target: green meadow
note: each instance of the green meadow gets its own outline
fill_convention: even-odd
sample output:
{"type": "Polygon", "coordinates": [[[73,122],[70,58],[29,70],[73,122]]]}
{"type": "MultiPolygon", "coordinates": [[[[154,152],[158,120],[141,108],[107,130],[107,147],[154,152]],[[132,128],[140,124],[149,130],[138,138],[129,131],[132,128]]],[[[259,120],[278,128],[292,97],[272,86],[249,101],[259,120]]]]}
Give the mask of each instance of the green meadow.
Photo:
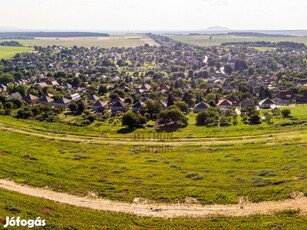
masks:
{"type": "Polygon", "coordinates": [[[113,125],[106,121],[100,125],[97,123],[89,127],[81,127],[58,123],[43,123],[26,120],[19,120],[4,116],[0,116],[0,135],[1,139],[0,152],[0,178],[8,178],[17,182],[40,187],[47,186],[57,191],[66,192],[79,195],[86,195],[90,192],[94,192],[99,197],[130,202],[136,197],[143,197],[158,202],[184,202],[186,197],[194,197],[202,204],[226,204],[238,202],[238,196],[246,196],[250,201],[257,202],[267,200],[280,200],[289,198],[291,193],[298,191],[306,195],[307,173],[307,145],[306,106],[292,107],[293,119],[275,119],[273,125],[252,126],[241,124],[226,128],[216,128],[196,127],[193,122],[196,115],[189,116],[190,124],[187,128],[174,132],[172,140],[149,140],[152,128],[143,130],[145,139],[133,139],[134,133],[122,134],[116,132],[121,128],[119,123],[113,125]]]}
{"type": "Polygon", "coordinates": [[[14,56],[18,53],[28,52],[32,52],[34,50],[33,48],[25,47],[14,47],[0,46],[0,59],[9,59],[14,56]]]}

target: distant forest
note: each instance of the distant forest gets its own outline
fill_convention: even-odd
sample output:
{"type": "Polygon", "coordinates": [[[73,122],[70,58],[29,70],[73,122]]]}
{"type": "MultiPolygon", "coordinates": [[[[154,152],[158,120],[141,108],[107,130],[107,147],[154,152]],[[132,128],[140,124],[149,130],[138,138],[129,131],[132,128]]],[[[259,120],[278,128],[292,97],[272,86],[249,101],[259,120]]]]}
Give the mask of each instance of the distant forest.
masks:
{"type": "Polygon", "coordinates": [[[0,46],[8,46],[19,47],[23,47],[23,45],[17,41],[3,41],[5,42],[0,42],[0,46]]]}
{"type": "Polygon", "coordinates": [[[287,37],[287,35],[277,34],[269,34],[265,33],[253,32],[229,32],[228,35],[240,36],[253,37],[287,37]]]}
{"type": "Polygon", "coordinates": [[[57,38],[70,37],[107,37],[110,35],[106,33],[102,33],[82,32],[0,32],[0,38],[3,39],[31,39],[37,37],[53,37],[57,38]]]}
{"type": "Polygon", "coordinates": [[[243,41],[245,42],[228,42],[220,44],[223,46],[232,45],[243,45],[253,47],[272,47],[281,48],[279,47],[291,48],[295,49],[306,48],[306,45],[303,43],[292,42],[284,41],[275,43],[277,42],[258,41],[254,42],[243,41]]]}

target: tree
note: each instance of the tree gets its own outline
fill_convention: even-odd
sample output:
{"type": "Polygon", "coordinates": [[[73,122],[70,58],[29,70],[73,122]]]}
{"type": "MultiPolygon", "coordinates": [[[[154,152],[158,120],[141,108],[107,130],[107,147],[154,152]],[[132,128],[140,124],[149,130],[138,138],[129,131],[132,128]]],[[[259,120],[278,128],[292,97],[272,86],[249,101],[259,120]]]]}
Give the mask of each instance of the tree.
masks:
{"type": "Polygon", "coordinates": [[[127,126],[129,130],[132,130],[136,128],[140,127],[144,124],[146,123],[146,118],[139,114],[137,114],[131,111],[129,111],[123,115],[122,120],[122,126],[127,126]]]}
{"type": "Polygon", "coordinates": [[[206,100],[210,106],[215,107],[216,107],[217,95],[213,93],[210,93],[206,95],[206,100]]]}
{"type": "Polygon", "coordinates": [[[78,114],[82,114],[85,110],[86,106],[84,102],[83,101],[79,101],[76,103],[78,107],[77,110],[78,114]]]}
{"type": "Polygon", "coordinates": [[[220,121],[220,125],[221,127],[228,126],[229,126],[231,121],[231,117],[227,116],[221,116],[220,121]]]}
{"type": "Polygon", "coordinates": [[[124,98],[125,97],[125,93],[124,90],[118,88],[116,89],[112,92],[120,97],[124,98]]]}
{"type": "Polygon", "coordinates": [[[248,67],[245,61],[243,60],[236,60],[235,63],[235,69],[236,71],[240,71],[242,72],[244,70],[248,69],[248,67]]]}
{"type": "Polygon", "coordinates": [[[31,110],[31,108],[30,110],[27,106],[26,108],[22,108],[18,110],[16,117],[19,118],[27,119],[28,118],[33,116],[33,114],[31,110]]]}
{"type": "Polygon", "coordinates": [[[76,102],[72,102],[68,107],[71,112],[73,113],[77,112],[78,108],[78,106],[76,102]]]}
{"type": "Polygon", "coordinates": [[[188,92],[186,92],[183,96],[182,100],[187,104],[190,106],[193,106],[194,103],[193,98],[193,94],[188,92]]]}
{"type": "Polygon", "coordinates": [[[254,109],[250,109],[252,110],[248,111],[248,123],[251,125],[256,125],[261,124],[261,119],[259,115],[259,111],[258,111],[254,109]]]}
{"type": "MultiPolygon", "coordinates": [[[[65,78],[63,79],[67,78],[67,76],[65,72],[64,71],[60,71],[55,74],[54,75],[55,78],[65,78]]],[[[51,74],[49,72],[48,74],[49,78],[51,74]]]]}
{"type": "Polygon", "coordinates": [[[72,81],[72,86],[77,87],[79,87],[81,83],[81,82],[80,78],[76,77],[74,77],[72,81]]]}
{"type": "Polygon", "coordinates": [[[28,87],[25,85],[17,85],[14,90],[15,92],[19,92],[23,98],[24,96],[25,98],[27,91],[28,87]]]}
{"type": "Polygon", "coordinates": [[[255,71],[256,70],[252,67],[249,67],[248,70],[248,75],[253,75],[255,71]]]}
{"type": "Polygon", "coordinates": [[[13,83],[15,81],[14,77],[10,74],[5,74],[1,76],[0,77],[0,84],[4,84],[7,85],[9,83],[13,83]]]}
{"type": "Polygon", "coordinates": [[[108,88],[104,85],[100,85],[98,89],[98,93],[99,95],[103,95],[107,93],[108,92],[108,88]]]}
{"type": "Polygon", "coordinates": [[[290,116],[291,112],[291,110],[289,109],[282,109],[281,112],[283,118],[288,118],[290,116]]]}
{"type": "Polygon", "coordinates": [[[160,103],[158,103],[160,102],[155,100],[153,101],[149,100],[145,102],[145,109],[147,110],[147,114],[148,113],[152,116],[154,114],[158,114],[160,113],[162,108],[160,103]]]}
{"type": "Polygon", "coordinates": [[[232,73],[232,69],[231,65],[227,64],[224,66],[224,71],[225,73],[230,75],[232,73]]]}
{"type": "Polygon", "coordinates": [[[186,114],[189,113],[189,106],[187,105],[188,104],[182,101],[176,101],[174,105],[178,107],[182,112],[186,114]]]}
{"type": "Polygon", "coordinates": [[[204,125],[211,126],[218,126],[219,116],[218,110],[215,108],[209,108],[208,110],[198,113],[196,117],[196,125],[201,126],[206,126],[204,125]]]}
{"type": "Polygon", "coordinates": [[[4,107],[1,101],[0,102],[0,114],[2,114],[4,110],[4,107]]]}
{"type": "Polygon", "coordinates": [[[185,116],[180,110],[177,106],[172,106],[167,109],[168,110],[163,111],[159,114],[159,118],[158,123],[167,126],[182,126],[184,127],[188,125],[188,120],[185,116]]]}
{"type": "Polygon", "coordinates": [[[174,100],[175,102],[174,98],[175,97],[171,94],[169,94],[167,100],[167,107],[174,105],[174,100]]]}

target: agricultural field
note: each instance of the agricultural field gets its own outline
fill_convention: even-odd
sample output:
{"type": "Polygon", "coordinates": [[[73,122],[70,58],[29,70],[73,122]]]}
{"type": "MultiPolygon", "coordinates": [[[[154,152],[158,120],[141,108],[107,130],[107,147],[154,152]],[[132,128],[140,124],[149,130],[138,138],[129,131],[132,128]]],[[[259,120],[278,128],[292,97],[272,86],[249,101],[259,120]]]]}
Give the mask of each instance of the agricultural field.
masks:
{"type": "Polygon", "coordinates": [[[159,45],[151,39],[145,35],[136,35],[132,34],[130,35],[115,35],[108,37],[94,37],[72,38],[46,38],[24,39],[18,39],[19,42],[25,46],[29,47],[38,46],[46,47],[55,45],[60,46],[68,47],[72,46],[93,47],[101,47],[105,48],[118,47],[133,47],[142,46],[146,44],[153,45],[159,45]]]}
{"type": "Polygon", "coordinates": [[[18,53],[27,52],[31,52],[35,49],[28,47],[12,47],[0,46],[0,59],[8,59],[14,56],[18,53]]]}
{"type": "Polygon", "coordinates": [[[193,124],[193,116],[190,117],[190,124],[185,131],[176,131],[171,139],[164,138],[154,139],[153,135],[149,130],[140,138],[135,138],[135,133],[125,134],[114,133],[119,127],[114,126],[114,132],[108,137],[96,127],[88,127],[81,132],[82,127],[75,127],[76,135],[72,134],[74,128],[67,133],[68,125],[52,124],[48,127],[39,122],[18,120],[1,116],[0,134],[1,138],[0,154],[0,178],[8,178],[14,181],[38,187],[46,187],[58,191],[84,196],[91,192],[102,198],[130,202],[136,197],[140,197],[160,203],[169,203],[184,202],[187,197],[192,197],[202,204],[237,204],[239,196],[248,197],[249,201],[256,202],[288,199],[293,192],[298,192],[306,195],[307,151],[307,126],[296,122],[306,121],[306,111],[304,106],[292,109],[294,121],[276,121],[276,125],[270,128],[251,126],[245,128],[241,125],[230,127],[223,132],[218,127],[216,132],[209,128],[197,127],[193,124]],[[48,139],[48,146],[43,144],[48,139]],[[18,167],[21,163],[24,167],[18,167]]]}
{"type": "Polygon", "coordinates": [[[262,41],[275,42],[286,41],[303,43],[307,45],[307,37],[249,37],[245,36],[223,35],[173,35],[169,35],[167,36],[177,41],[189,44],[201,46],[211,46],[209,45],[216,46],[223,44],[221,43],[230,42],[251,42],[262,41]],[[212,38],[210,41],[210,37],[212,38]]]}

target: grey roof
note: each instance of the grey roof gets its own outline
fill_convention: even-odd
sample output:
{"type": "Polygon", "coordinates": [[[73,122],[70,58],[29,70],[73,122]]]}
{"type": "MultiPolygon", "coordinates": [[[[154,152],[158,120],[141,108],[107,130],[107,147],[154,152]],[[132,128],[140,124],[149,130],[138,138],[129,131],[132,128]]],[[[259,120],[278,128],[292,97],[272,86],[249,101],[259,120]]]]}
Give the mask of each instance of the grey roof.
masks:
{"type": "Polygon", "coordinates": [[[95,95],[91,95],[88,99],[88,100],[93,101],[98,101],[99,99],[99,97],[95,95]]]}
{"type": "Polygon", "coordinates": [[[66,98],[61,98],[59,99],[54,103],[61,104],[67,104],[71,102],[72,101],[66,98]]]}
{"type": "Polygon", "coordinates": [[[43,96],[39,101],[43,103],[49,103],[54,101],[55,100],[47,96],[43,96]]]}
{"type": "Polygon", "coordinates": [[[203,101],[195,105],[194,109],[206,109],[210,108],[210,105],[203,101]]]}

